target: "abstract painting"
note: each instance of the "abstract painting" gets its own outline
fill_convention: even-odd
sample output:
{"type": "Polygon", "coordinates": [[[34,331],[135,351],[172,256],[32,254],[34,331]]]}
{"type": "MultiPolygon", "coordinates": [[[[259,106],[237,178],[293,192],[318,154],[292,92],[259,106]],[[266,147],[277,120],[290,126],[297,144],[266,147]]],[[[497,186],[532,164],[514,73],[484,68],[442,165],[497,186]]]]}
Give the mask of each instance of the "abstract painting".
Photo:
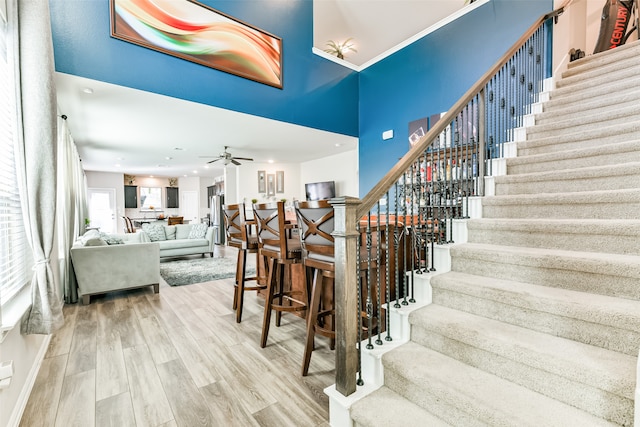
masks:
{"type": "Polygon", "coordinates": [[[231,17],[194,0],[110,0],[111,24],[111,36],[129,42],[206,66],[282,89],[282,42],[280,38],[231,17]]]}

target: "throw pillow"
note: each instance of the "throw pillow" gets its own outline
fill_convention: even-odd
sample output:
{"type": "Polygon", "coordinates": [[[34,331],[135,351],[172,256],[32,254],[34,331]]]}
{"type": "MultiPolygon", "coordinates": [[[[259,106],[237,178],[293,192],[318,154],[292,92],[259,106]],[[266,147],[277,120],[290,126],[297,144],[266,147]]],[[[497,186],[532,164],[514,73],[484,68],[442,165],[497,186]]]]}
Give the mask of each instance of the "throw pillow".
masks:
{"type": "Polygon", "coordinates": [[[164,227],[162,224],[143,224],[142,228],[152,242],[159,241],[163,241],[167,239],[165,234],[164,227]]]}
{"type": "Polygon", "coordinates": [[[205,238],[207,230],[208,227],[206,223],[201,223],[197,224],[193,224],[188,237],[190,239],[200,239],[205,238]]]}
{"type": "Polygon", "coordinates": [[[166,238],[168,240],[175,240],[176,238],[176,226],[174,225],[170,226],[164,226],[166,238]]]}
{"type": "Polygon", "coordinates": [[[99,237],[90,237],[84,241],[84,246],[106,246],[107,244],[104,240],[99,237]]]}
{"type": "Polygon", "coordinates": [[[115,235],[110,235],[106,233],[100,233],[100,238],[105,241],[108,245],[113,245],[124,244],[124,240],[121,238],[115,235]]]}

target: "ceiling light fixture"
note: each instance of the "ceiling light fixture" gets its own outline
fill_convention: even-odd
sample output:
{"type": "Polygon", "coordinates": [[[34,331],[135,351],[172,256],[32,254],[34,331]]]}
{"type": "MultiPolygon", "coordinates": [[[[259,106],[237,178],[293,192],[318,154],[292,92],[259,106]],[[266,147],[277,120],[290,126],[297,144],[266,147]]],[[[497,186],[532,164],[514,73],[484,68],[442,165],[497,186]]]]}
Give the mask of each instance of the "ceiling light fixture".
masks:
{"type": "Polygon", "coordinates": [[[352,43],[353,38],[349,38],[342,42],[337,42],[330,40],[325,44],[329,47],[324,51],[336,56],[340,59],[344,59],[345,55],[349,52],[358,53],[353,42],[352,43]]]}
{"type": "Polygon", "coordinates": [[[168,156],[164,158],[167,160],[172,160],[173,158],[168,156]]]}
{"type": "Polygon", "coordinates": [[[87,94],[92,94],[94,93],[93,89],[87,87],[87,88],[82,89],[84,90],[82,91],[87,94]]]}
{"type": "Polygon", "coordinates": [[[271,159],[267,161],[269,162],[267,163],[273,164],[274,162],[275,161],[271,159]]]}

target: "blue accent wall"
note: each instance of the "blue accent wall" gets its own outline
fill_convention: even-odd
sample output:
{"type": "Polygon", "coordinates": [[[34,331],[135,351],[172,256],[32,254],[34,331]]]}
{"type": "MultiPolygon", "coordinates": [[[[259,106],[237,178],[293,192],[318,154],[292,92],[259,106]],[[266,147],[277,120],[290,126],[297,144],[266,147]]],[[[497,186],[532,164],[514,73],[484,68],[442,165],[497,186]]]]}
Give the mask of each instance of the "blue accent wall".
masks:
{"type": "Polygon", "coordinates": [[[231,110],[352,136],[358,136],[358,73],[315,55],[311,51],[313,44],[313,4],[311,0],[201,0],[200,2],[279,37],[283,40],[283,90],[194,63],[110,37],[109,0],[50,0],[56,71],[178,98],[231,110]]]}
{"type": "Polygon", "coordinates": [[[55,58],[57,71],[318,129],[359,137],[360,196],[364,195],[408,150],[408,122],[447,110],[519,37],[542,14],[552,10],[553,0],[493,0],[383,60],[358,73],[313,54],[313,0],[201,0],[202,3],[282,38],[284,89],[279,89],[174,57],[110,37],[109,0],[50,0],[55,58]],[[386,141],[381,139],[382,131],[394,129],[394,138],[386,141]]]}
{"type": "Polygon", "coordinates": [[[365,195],[409,149],[408,136],[408,123],[412,121],[447,111],[505,52],[539,17],[553,8],[552,0],[493,0],[368,68],[360,72],[360,133],[359,152],[360,196],[365,195]],[[394,139],[382,141],[382,132],[393,128],[394,139]]]}

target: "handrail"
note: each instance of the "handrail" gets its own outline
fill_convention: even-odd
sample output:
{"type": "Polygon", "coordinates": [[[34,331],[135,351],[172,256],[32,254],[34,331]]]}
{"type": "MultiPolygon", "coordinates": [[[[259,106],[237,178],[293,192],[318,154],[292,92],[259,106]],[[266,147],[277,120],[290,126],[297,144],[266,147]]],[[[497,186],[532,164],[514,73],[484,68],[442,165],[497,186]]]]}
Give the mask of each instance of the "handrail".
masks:
{"type": "Polygon", "coordinates": [[[439,134],[443,132],[469,102],[479,93],[483,90],[485,86],[502,67],[535,32],[543,24],[549,19],[561,15],[573,0],[566,0],[564,4],[553,11],[541,16],[496,62],[448,111],[396,164],[362,199],[357,211],[357,217],[359,218],[366,214],[383,196],[387,191],[403,174],[407,170],[420,154],[424,152],[439,134]]]}

